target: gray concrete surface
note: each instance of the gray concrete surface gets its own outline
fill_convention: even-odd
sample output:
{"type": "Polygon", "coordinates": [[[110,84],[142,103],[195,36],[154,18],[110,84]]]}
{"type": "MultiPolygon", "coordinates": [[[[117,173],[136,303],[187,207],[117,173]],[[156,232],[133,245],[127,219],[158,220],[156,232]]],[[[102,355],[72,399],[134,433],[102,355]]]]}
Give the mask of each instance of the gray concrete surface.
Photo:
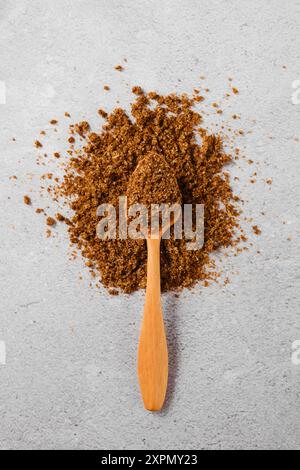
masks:
{"type": "Polygon", "coordinates": [[[299,316],[299,257],[300,173],[299,142],[300,104],[292,82],[299,79],[299,41],[300,2],[296,1],[144,0],[0,0],[0,156],[1,174],[0,237],[0,352],[0,449],[245,449],[300,448],[300,366],[292,349],[293,342],[300,339],[299,316]],[[74,119],[87,118],[93,122],[99,105],[112,109],[118,98],[123,106],[130,102],[130,87],[136,84],[163,92],[191,90],[198,85],[200,74],[205,74],[211,100],[221,98],[228,89],[227,77],[232,76],[240,93],[223,109],[241,114],[241,128],[252,131],[239,140],[244,154],[256,163],[251,167],[245,163],[230,170],[241,177],[237,187],[245,199],[245,214],[263,229],[260,238],[250,233],[253,248],[237,257],[230,256],[222,266],[231,278],[231,284],[199,287],[176,298],[171,294],[163,297],[171,359],[170,382],[166,407],[160,414],[148,414],[141,405],[135,371],[136,349],[144,295],[110,297],[104,291],[89,288],[89,275],[80,260],[69,261],[67,237],[63,227],[59,227],[55,238],[46,239],[44,219],[22,203],[23,195],[30,194],[35,207],[50,203],[40,199],[38,175],[41,171],[36,165],[33,142],[42,128],[48,131],[45,150],[52,151],[61,146],[64,134],[63,113],[68,110],[74,119]],[[120,75],[113,69],[125,56],[128,60],[125,71],[120,75]],[[53,116],[60,120],[59,132],[55,134],[48,124],[53,116]],[[255,168],[258,172],[257,185],[248,184],[255,168]],[[110,83],[111,93],[104,94],[103,83],[110,83]],[[273,178],[272,187],[265,184],[266,178],[273,178]],[[17,183],[8,178],[13,175],[18,175],[17,183]]]}

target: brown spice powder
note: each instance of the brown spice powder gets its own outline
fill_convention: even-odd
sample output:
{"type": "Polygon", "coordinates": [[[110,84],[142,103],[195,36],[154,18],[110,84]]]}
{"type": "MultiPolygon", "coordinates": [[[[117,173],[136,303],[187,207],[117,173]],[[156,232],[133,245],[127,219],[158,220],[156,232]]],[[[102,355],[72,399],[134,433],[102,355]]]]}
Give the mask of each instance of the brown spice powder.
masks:
{"type": "Polygon", "coordinates": [[[50,226],[54,226],[56,223],[55,219],[49,216],[48,218],[47,216],[46,223],[49,227],[50,226]]]}
{"type": "Polygon", "coordinates": [[[142,204],[149,208],[151,204],[172,204],[181,202],[181,194],[172,168],[167,163],[162,155],[159,155],[153,152],[149,152],[145,157],[141,159],[129,181],[127,189],[128,205],[138,204],[142,204]]]}
{"type": "Polygon", "coordinates": [[[71,220],[66,219],[71,242],[81,250],[83,256],[89,260],[100,274],[102,284],[109,289],[119,288],[125,292],[130,293],[145,286],[147,253],[145,240],[118,239],[102,241],[96,237],[96,227],[99,220],[96,216],[97,207],[103,203],[109,203],[117,207],[119,197],[128,194],[128,185],[132,174],[141,160],[148,154],[163,157],[177,182],[182,204],[205,204],[205,241],[202,249],[193,251],[187,249],[185,240],[162,240],[161,249],[161,273],[162,291],[175,290],[193,286],[197,281],[206,281],[218,278],[211,255],[221,248],[234,245],[241,240],[238,231],[238,222],[239,210],[236,205],[238,197],[234,196],[231,188],[229,175],[224,170],[224,166],[232,161],[232,157],[223,151],[221,137],[217,135],[209,135],[205,129],[201,128],[201,115],[193,109],[194,99],[184,95],[173,95],[161,96],[154,91],[144,95],[139,87],[135,87],[134,92],[138,95],[131,107],[131,117],[123,109],[117,108],[107,116],[107,122],[99,133],[94,132],[85,137],[87,142],[82,149],[74,154],[65,167],[64,181],[54,189],[54,198],[60,195],[73,211],[71,220]],[[196,140],[201,138],[201,144],[196,140]]]}
{"type": "Polygon", "coordinates": [[[31,198],[29,196],[25,195],[23,198],[24,204],[29,205],[31,205],[31,198]]]}
{"type": "Polygon", "coordinates": [[[255,224],[252,228],[252,229],[254,233],[254,234],[259,235],[261,234],[261,229],[256,225],[255,224]]]}
{"type": "MultiPolygon", "coordinates": [[[[163,214],[167,215],[163,206],[165,203],[166,207],[181,203],[181,194],[176,179],[175,174],[162,155],[159,155],[154,152],[150,152],[140,160],[129,181],[127,189],[127,203],[128,207],[138,204],[142,204],[147,210],[148,222],[148,229],[150,229],[152,217],[157,218],[157,221],[161,227],[163,214]]],[[[145,227],[139,226],[145,236],[145,227]]],[[[129,221],[132,219],[129,216],[129,221]]],[[[155,227],[152,228],[155,232],[155,227]]]]}
{"type": "Polygon", "coordinates": [[[59,221],[63,222],[65,219],[65,218],[62,214],[58,213],[56,215],[56,219],[59,221]]]}

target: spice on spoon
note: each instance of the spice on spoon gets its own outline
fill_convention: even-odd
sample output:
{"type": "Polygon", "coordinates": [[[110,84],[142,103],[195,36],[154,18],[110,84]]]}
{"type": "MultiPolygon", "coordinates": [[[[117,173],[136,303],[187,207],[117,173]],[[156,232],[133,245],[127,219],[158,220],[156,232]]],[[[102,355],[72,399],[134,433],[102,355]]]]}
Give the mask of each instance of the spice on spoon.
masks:
{"type": "Polygon", "coordinates": [[[149,152],[145,157],[141,159],[130,179],[127,188],[128,204],[132,205],[136,203],[142,204],[149,207],[153,204],[172,204],[181,202],[181,194],[176,179],[174,171],[166,161],[163,156],[153,152],[149,152]]]}

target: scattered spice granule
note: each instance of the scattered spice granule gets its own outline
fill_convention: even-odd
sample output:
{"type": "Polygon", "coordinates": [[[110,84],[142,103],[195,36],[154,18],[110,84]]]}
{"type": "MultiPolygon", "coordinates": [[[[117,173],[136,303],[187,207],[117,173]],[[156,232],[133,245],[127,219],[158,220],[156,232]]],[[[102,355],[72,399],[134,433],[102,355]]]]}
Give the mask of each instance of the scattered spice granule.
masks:
{"type": "Polygon", "coordinates": [[[40,132],[40,136],[41,135],[45,136],[46,134],[47,133],[43,130],[40,132]]]}
{"type": "Polygon", "coordinates": [[[121,65],[117,65],[116,67],[115,65],[115,70],[119,71],[123,71],[124,69],[125,68],[121,65]]]}
{"type": "Polygon", "coordinates": [[[269,179],[266,180],[266,182],[268,185],[272,185],[273,181],[270,177],[269,179]]]}
{"type": "Polygon", "coordinates": [[[105,118],[109,115],[108,114],[105,110],[101,109],[100,110],[99,108],[98,113],[101,117],[105,118]]]}
{"type": "Polygon", "coordinates": [[[81,136],[82,136],[86,135],[89,131],[90,130],[90,126],[88,122],[86,121],[82,121],[74,126],[74,131],[81,136]]]}
{"type": "Polygon", "coordinates": [[[253,232],[257,235],[260,235],[261,233],[261,229],[256,225],[252,226],[252,228],[253,232]]]}
{"type": "Polygon", "coordinates": [[[110,89],[111,88],[107,85],[103,85],[105,86],[103,87],[105,91],[109,91],[110,89]]]}
{"type": "Polygon", "coordinates": [[[25,195],[23,198],[24,204],[29,205],[31,205],[31,198],[29,196],[25,195]]]}
{"type": "Polygon", "coordinates": [[[50,229],[48,229],[47,228],[46,233],[47,238],[51,237],[52,233],[50,229]]]}
{"type": "Polygon", "coordinates": [[[136,86],[132,87],[132,93],[136,94],[137,95],[142,95],[143,93],[143,91],[141,87],[139,86],[136,86]]]}
{"type": "MultiPolygon", "coordinates": [[[[161,240],[161,285],[163,291],[176,290],[192,286],[199,281],[216,280],[220,275],[211,256],[219,249],[237,245],[239,239],[239,220],[240,210],[232,190],[229,177],[224,170],[225,166],[233,161],[233,157],[224,151],[221,135],[209,134],[205,128],[201,128],[202,115],[193,109],[195,99],[184,94],[180,95],[174,94],[163,96],[153,91],[137,96],[131,106],[131,115],[121,108],[114,109],[107,117],[107,121],[100,131],[88,134],[86,143],[66,164],[64,171],[64,179],[51,192],[55,200],[61,199],[74,211],[71,220],[66,220],[71,243],[77,247],[85,258],[93,263],[103,285],[109,289],[117,288],[128,294],[146,286],[146,272],[147,252],[145,240],[120,239],[117,235],[116,240],[100,240],[96,235],[96,228],[99,220],[96,216],[97,207],[104,202],[117,207],[120,196],[128,195],[128,188],[133,173],[143,158],[148,155],[163,157],[177,183],[182,204],[205,204],[205,238],[203,247],[199,250],[188,250],[185,238],[177,240],[161,240]],[[201,134],[201,144],[196,142],[201,134]]],[[[117,224],[119,223],[117,210],[117,224]]]]}
{"type": "Polygon", "coordinates": [[[56,217],[57,220],[62,222],[66,219],[65,218],[62,214],[58,213],[57,213],[55,217],[56,217]]]}
{"type": "Polygon", "coordinates": [[[67,112],[65,112],[64,115],[66,117],[71,118],[71,115],[67,112]]]}
{"type": "Polygon", "coordinates": [[[44,209],[40,208],[37,208],[35,211],[37,214],[44,213],[44,209]]]}
{"type": "Polygon", "coordinates": [[[159,97],[158,93],[154,91],[150,91],[147,96],[148,99],[152,100],[156,100],[157,102],[159,101],[159,97]]]}
{"type": "Polygon", "coordinates": [[[234,94],[238,94],[239,92],[239,91],[236,87],[232,87],[232,90],[234,94]]]}
{"type": "Polygon", "coordinates": [[[58,152],[54,152],[54,154],[53,154],[55,158],[60,158],[60,153],[58,152]]]}
{"type": "Polygon", "coordinates": [[[72,136],[71,135],[68,139],[68,142],[72,144],[75,143],[75,138],[72,136]]]}
{"type": "Polygon", "coordinates": [[[51,121],[50,119],[50,124],[53,125],[54,125],[58,124],[58,120],[54,119],[52,119],[51,121]]]}
{"type": "Polygon", "coordinates": [[[248,158],[247,163],[250,165],[254,163],[254,161],[250,159],[249,159],[248,158]]]}
{"type": "Polygon", "coordinates": [[[54,226],[56,223],[55,219],[49,216],[48,216],[46,220],[46,224],[49,226],[54,226]]]}
{"type": "Polygon", "coordinates": [[[109,294],[114,296],[118,296],[119,295],[119,291],[116,289],[109,289],[109,294]]]}
{"type": "Polygon", "coordinates": [[[35,146],[36,148],[40,148],[43,147],[42,143],[40,141],[36,140],[35,142],[35,146]]]}

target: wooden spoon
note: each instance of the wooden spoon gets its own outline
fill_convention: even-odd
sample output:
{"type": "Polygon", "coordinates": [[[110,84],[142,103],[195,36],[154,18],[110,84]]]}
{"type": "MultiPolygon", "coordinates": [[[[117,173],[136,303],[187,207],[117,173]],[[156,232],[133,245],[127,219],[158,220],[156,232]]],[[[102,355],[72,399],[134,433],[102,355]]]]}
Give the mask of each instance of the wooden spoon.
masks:
{"type": "MultiPolygon", "coordinates": [[[[176,210],[167,218],[163,218],[158,229],[151,233],[148,224],[142,230],[147,241],[147,280],[143,322],[142,323],[138,351],[138,375],[141,392],[145,408],[151,411],[156,411],[162,409],[166,393],[168,378],[168,351],[161,304],[160,257],[160,245],[162,236],[177,220],[182,212],[176,210]]],[[[148,207],[153,204],[172,204],[181,202],[181,195],[174,172],[162,156],[151,151],[139,162],[130,179],[127,190],[129,204],[141,203],[148,207]]]]}
{"type": "Polygon", "coordinates": [[[159,235],[155,238],[147,237],[147,280],[144,313],[139,342],[138,355],[138,375],[141,392],[145,408],[151,411],[157,411],[161,409],[165,400],[168,378],[168,351],[162,311],[161,300],[160,267],[160,244],[163,233],[175,223],[180,214],[176,218],[171,219],[169,224],[161,229],[159,235]]]}

